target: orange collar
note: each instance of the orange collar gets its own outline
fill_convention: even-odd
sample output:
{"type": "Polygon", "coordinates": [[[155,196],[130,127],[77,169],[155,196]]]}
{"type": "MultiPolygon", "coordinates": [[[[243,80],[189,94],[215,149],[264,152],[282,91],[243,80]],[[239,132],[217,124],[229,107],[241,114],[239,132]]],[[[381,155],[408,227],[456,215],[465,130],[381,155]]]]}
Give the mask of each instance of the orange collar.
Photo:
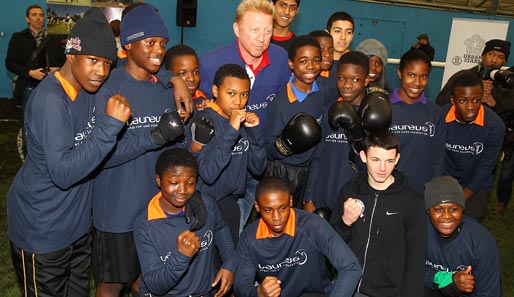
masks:
{"type": "Polygon", "coordinates": [[[59,81],[65,92],[71,100],[71,101],[75,101],[76,98],[78,94],[78,91],[61,75],[59,71],[56,71],[55,74],[56,79],[59,81]]]}
{"type": "MultiPolygon", "coordinates": [[[[256,235],[256,239],[264,239],[273,237],[268,226],[266,224],[261,218],[258,225],[256,235]]],[[[295,212],[293,208],[290,208],[290,215],[287,223],[284,229],[284,233],[289,235],[292,237],[296,236],[295,235],[295,222],[296,224],[295,212]]]]}
{"type": "MultiPolygon", "coordinates": [[[[168,217],[166,213],[165,213],[160,205],[160,200],[162,197],[162,193],[158,192],[151,200],[148,205],[148,220],[163,219],[167,218],[168,217]]],[[[185,207],[183,207],[184,211],[185,207]]]]}
{"type": "Polygon", "coordinates": [[[330,71],[328,70],[324,70],[326,71],[321,71],[320,76],[328,78],[330,73],[330,71]]]}
{"type": "Polygon", "coordinates": [[[201,90],[197,89],[195,92],[194,96],[193,94],[193,99],[204,98],[206,98],[206,96],[201,90]]]}
{"type": "Polygon", "coordinates": [[[160,198],[162,197],[162,193],[158,192],[151,200],[148,205],[148,220],[162,219],[167,218],[167,216],[160,206],[160,198]]]}
{"type": "Polygon", "coordinates": [[[208,103],[207,103],[206,107],[210,108],[212,109],[220,115],[222,115],[223,111],[222,111],[221,107],[214,102],[210,102],[208,103]]]}
{"type": "MultiPolygon", "coordinates": [[[[480,126],[484,126],[484,114],[485,116],[484,106],[481,106],[479,110],[478,114],[473,122],[470,122],[480,126]]],[[[445,118],[446,123],[448,123],[453,121],[457,121],[456,114],[456,110],[455,105],[452,105],[445,118]]]]}

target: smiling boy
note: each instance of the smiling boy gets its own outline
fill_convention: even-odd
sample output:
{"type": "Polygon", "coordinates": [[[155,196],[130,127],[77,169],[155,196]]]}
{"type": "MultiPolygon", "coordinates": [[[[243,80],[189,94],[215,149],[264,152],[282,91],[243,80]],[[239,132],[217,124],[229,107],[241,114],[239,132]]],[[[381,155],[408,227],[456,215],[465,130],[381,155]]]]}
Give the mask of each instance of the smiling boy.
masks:
{"type": "Polygon", "coordinates": [[[184,219],[186,204],[193,196],[200,196],[200,192],[196,192],[196,184],[198,173],[198,164],[195,157],[185,149],[174,148],[163,152],[158,158],[155,167],[156,171],[155,180],[161,191],[153,197],[145,211],[137,218],[134,229],[134,237],[142,270],[141,297],[148,293],[157,295],[176,296],[223,296],[230,288],[233,282],[233,275],[235,268],[235,253],[229,230],[217,205],[212,197],[202,194],[200,199],[205,202],[207,209],[207,217],[205,226],[198,230],[193,232],[184,219]],[[215,244],[223,262],[221,267],[217,272],[213,264],[214,252],[215,244]]]}
{"type": "Polygon", "coordinates": [[[482,97],[483,89],[482,80],[473,71],[467,70],[461,72],[454,77],[452,86],[451,105],[443,106],[443,113],[445,117],[447,135],[445,143],[446,153],[444,165],[444,174],[452,176],[457,179],[463,188],[466,205],[465,213],[476,220],[481,220],[486,212],[488,192],[492,189],[494,180],[493,171],[497,161],[503,142],[505,128],[503,122],[499,116],[488,107],[482,104],[482,97]]]}
{"type": "Polygon", "coordinates": [[[301,0],[273,0],[275,11],[273,19],[273,34],[270,42],[276,44],[282,47],[287,51],[288,51],[292,41],[295,36],[293,32],[290,30],[290,26],[293,21],[298,13],[301,0]]]}
{"type": "Polygon", "coordinates": [[[444,176],[433,179],[425,185],[425,203],[427,211],[427,237],[428,235],[425,275],[425,297],[460,296],[502,296],[500,274],[500,258],[494,237],[486,228],[474,220],[463,214],[465,207],[464,193],[457,180],[449,176],[444,176]]]}
{"type": "Polygon", "coordinates": [[[314,37],[304,35],[296,38],[291,45],[289,52],[289,65],[293,73],[287,85],[270,104],[265,132],[265,142],[269,164],[265,175],[272,176],[279,176],[287,180],[291,188],[295,207],[301,207],[308,175],[309,165],[314,151],[315,145],[302,152],[288,155],[281,151],[276,141],[288,127],[292,127],[292,121],[299,124],[292,129],[299,138],[308,139],[311,134],[306,132],[306,126],[302,126],[303,120],[293,121],[300,112],[311,116],[319,122],[325,106],[330,102],[334,102],[338,97],[337,90],[327,78],[319,76],[321,69],[321,52],[319,44],[314,37]]]}

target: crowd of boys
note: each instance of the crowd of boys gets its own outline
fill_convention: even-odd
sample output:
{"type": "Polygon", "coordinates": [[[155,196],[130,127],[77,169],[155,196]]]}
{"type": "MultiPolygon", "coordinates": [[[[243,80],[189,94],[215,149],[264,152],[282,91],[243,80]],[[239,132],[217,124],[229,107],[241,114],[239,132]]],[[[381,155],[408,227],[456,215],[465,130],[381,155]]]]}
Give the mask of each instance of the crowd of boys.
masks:
{"type": "MultiPolygon", "coordinates": [[[[354,20],[347,12],[334,12],[325,29],[297,36],[288,28],[300,9],[300,0],[243,0],[238,6],[233,27],[236,41],[198,57],[193,48],[179,44],[166,50],[169,35],[156,7],[139,2],[124,9],[119,35],[124,57],[117,60],[116,41],[105,17],[99,8],[90,8],[67,36],[65,65],[50,74],[36,88],[25,106],[25,130],[28,154],[8,193],[8,229],[14,267],[25,296],[89,296],[89,267],[92,265],[97,296],[119,296],[130,284],[133,296],[465,296],[501,296],[499,256],[493,237],[480,223],[505,133],[504,120],[488,107],[501,103],[489,81],[482,80],[475,69],[455,74],[446,90],[449,104],[440,108],[424,95],[431,68],[431,58],[418,49],[403,54],[398,71],[401,86],[389,91],[384,74],[388,50],[374,38],[364,41],[356,52],[349,49],[354,33],[354,20]],[[253,209],[257,214],[248,221],[253,209]]],[[[495,39],[484,48],[483,59],[492,53],[508,57],[511,43],[495,39]]]]}

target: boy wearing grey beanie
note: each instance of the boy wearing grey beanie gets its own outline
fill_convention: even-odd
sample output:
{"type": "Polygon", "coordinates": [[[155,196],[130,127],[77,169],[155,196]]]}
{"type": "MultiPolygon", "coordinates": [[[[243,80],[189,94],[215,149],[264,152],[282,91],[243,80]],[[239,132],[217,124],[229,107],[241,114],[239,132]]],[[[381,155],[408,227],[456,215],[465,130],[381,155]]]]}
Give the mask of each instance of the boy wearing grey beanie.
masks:
{"type": "Polygon", "coordinates": [[[458,181],[450,176],[440,176],[425,184],[425,203],[427,210],[427,252],[425,264],[425,291],[423,296],[474,296],[502,296],[500,276],[500,262],[499,255],[495,240],[490,232],[478,222],[463,214],[465,204],[464,193],[458,181]]]}

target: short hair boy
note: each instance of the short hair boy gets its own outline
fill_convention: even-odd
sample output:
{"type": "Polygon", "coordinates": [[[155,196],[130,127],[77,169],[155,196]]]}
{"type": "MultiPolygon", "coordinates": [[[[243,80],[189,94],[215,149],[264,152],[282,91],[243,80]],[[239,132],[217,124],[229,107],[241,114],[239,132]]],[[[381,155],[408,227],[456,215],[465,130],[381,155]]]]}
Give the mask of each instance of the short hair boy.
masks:
{"type": "Polygon", "coordinates": [[[404,174],[394,169],[400,158],[398,140],[394,134],[386,129],[379,132],[369,134],[364,141],[364,148],[360,153],[361,160],[365,163],[367,170],[360,173],[345,184],[341,192],[338,209],[332,213],[331,221],[336,230],[345,240],[356,255],[362,267],[362,277],[356,292],[365,296],[422,296],[424,280],[424,264],[426,244],[426,231],[422,196],[409,186],[407,179],[404,174]]]}
{"type": "Polygon", "coordinates": [[[342,56],[338,65],[337,80],[337,86],[340,96],[338,101],[347,102],[343,105],[339,103],[329,103],[325,108],[321,123],[322,133],[322,139],[317,147],[311,164],[304,202],[304,209],[312,211],[318,208],[328,207],[335,210],[341,187],[356,173],[349,161],[352,141],[350,134],[341,127],[330,127],[331,117],[337,117],[343,114],[350,114],[353,110],[357,111],[366,94],[366,89],[369,79],[368,73],[369,63],[367,56],[360,52],[352,51],[342,56]],[[329,113],[333,104],[341,105],[337,112],[329,113]]]}
{"type": "Polygon", "coordinates": [[[186,45],[175,45],[167,50],[164,61],[166,69],[171,71],[176,75],[182,78],[186,84],[194,102],[195,106],[206,98],[206,96],[199,88],[201,79],[199,62],[198,57],[194,49],[186,45]]]}
{"type": "Polygon", "coordinates": [[[354,255],[345,243],[335,232],[324,219],[314,214],[293,208],[292,199],[287,182],[277,177],[266,177],[258,184],[254,206],[262,217],[250,225],[243,231],[237,251],[237,266],[234,287],[237,296],[303,296],[309,293],[322,293],[318,296],[352,296],[360,275],[360,267],[354,255]],[[325,263],[325,256],[338,272],[337,280],[331,284],[326,274],[325,263]],[[255,278],[260,286],[253,286],[255,278]]]}
{"type": "Polygon", "coordinates": [[[444,174],[449,175],[457,179],[463,188],[466,205],[465,213],[469,216],[480,221],[485,214],[487,205],[489,191],[493,188],[494,178],[493,171],[496,165],[503,142],[505,130],[504,123],[496,113],[482,103],[483,86],[481,78],[473,71],[466,70],[456,75],[453,81],[450,99],[451,105],[443,106],[442,111],[446,125],[446,135],[445,144],[446,152],[444,164],[444,174]]]}
{"type": "Polygon", "coordinates": [[[345,12],[334,12],[329,18],[326,25],[326,31],[333,37],[334,47],[334,60],[338,61],[342,55],[350,51],[349,48],[354,36],[354,22],[353,17],[349,14],[345,12]]]}
{"type": "Polygon", "coordinates": [[[108,98],[102,114],[95,113],[93,93],[97,91],[107,78],[116,55],[116,48],[114,36],[102,11],[98,8],[90,8],[76,24],[68,37],[66,48],[66,61],[60,69],[50,74],[35,90],[26,108],[25,128],[27,132],[28,157],[16,176],[8,194],[8,233],[14,267],[24,295],[38,296],[87,296],[89,291],[89,275],[91,232],[91,175],[116,144],[118,134],[123,128],[131,113],[131,108],[123,97],[115,96],[108,98]],[[48,275],[52,275],[52,281],[48,282],[48,275]]]}
{"type": "Polygon", "coordinates": [[[461,296],[465,295],[476,296],[502,296],[500,265],[500,258],[494,237],[488,230],[479,223],[463,214],[466,204],[463,191],[457,180],[449,176],[440,176],[425,184],[425,203],[427,211],[427,252],[425,264],[425,296],[461,296]]]}
{"type": "Polygon", "coordinates": [[[234,246],[230,237],[230,233],[221,213],[213,198],[203,193],[196,191],[196,184],[198,173],[198,165],[195,157],[185,149],[173,148],[162,153],[157,160],[155,178],[160,190],[149,203],[147,208],[136,220],[134,228],[134,237],[142,271],[142,281],[140,287],[140,295],[144,297],[146,293],[157,295],[184,296],[202,296],[214,294],[214,287],[220,286],[215,294],[222,296],[229,290],[233,282],[233,274],[236,266],[234,246]],[[207,207],[207,218],[205,226],[194,232],[190,231],[190,226],[184,221],[184,213],[187,201],[193,196],[201,196],[207,207]],[[215,244],[223,262],[217,273],[213,263],[215,249],[215,244]]]}
{"type": "MultiPolygon", "coordinates": [[[[239,235],[240,213],[237,200],[244,196],[245,191],[247,170],[259,177],[263,172],[266,165],[265,149],[262,144],[263,140],[259,117],[255,113],[246,111],[245,107],[249,97],[250,89],[250,80],[244,68],[236,64],[226,64],[218,69],[214,77],[214,82],[212,86],[212,92],[216,101],[208,103],[206,108],[197,113],[192,122],[199,118],[204,118],[212,124],[215,132],[211,140],[201,148],[198,154],[199,172],[198,190],[215,198],[226,220],[236,247],[239,235]]],[[[192,129],[186,129],[189,138],[194,141],[192,129]]]]}
{"type": "Polygon", "coordinates": [[[268,163],[266,175],[271,176],[279,176],[288,181],[293,197],[293,206],[301,207],[311,159],[315,146],[321,137],[319,125],[316,129],[307,123],[315,121],[309,119],[314,118],[319,122],[323,113],[323,108],[330,102],[335,102],[338,96],[336,89],[327,78],[319,76],[321,69],[321,52],[319,44],[313,37],[306,35],[296,37],[291,46],[289,52],[289,65],[292,71],[289,81],[285,88],[280,91],[270,105],[265,130],[265,143],[267,151],[268,163]],[[287,140],[289,151],[284,151],[281,147],[282,140],[286,138],[285,131],[290,131],[292,135],[287,140]],[[317,137],[312,145],[307,146],[297,153],[293,153],[298,147],[317,137]]]}
{"type": "MultiPolygon", "coordinates": [[[[320,75],[324,77],[333,77],[337,75],[337,67],[332,67],[334,63],[334,52],[333,39],[331,35],[327,32],[322,30],[317,30],[309,33],[308,35],[314,37],[318,42],[320,44],[322,60],[321,63],[321,71],[320,75]]],[[[337,61],[335,64],[337,65],[337,61]]]]}
{"type": "Polygon", "coordinates": [[[287,51],[289,50],[291,43],[295,36],[293,32],[290,30],[290,26],[293,21],[298,13],[301,0],[272,0],[275,10],[273,20],[273,33],[271,38],[271,42],[278,45],[282,47],[287,51]]]}
{"type": "Polygon", "coordinates": [[[93,195],[93,221],[95,236],[93,247],[94,273],[97,284],[97,292],[100,296],[106,292],[121,292],[125,283],[133,283],[133,289],[137,291],[137,286],[140,274],[140,268],[133,236],[134,220],[146,207],[151,196],[158,191],[153,175],[153,167],[161,151],[171,145],[176,145],[177,139],[183,136],[184,126],[177,112],[171,89],[164,87],[154,76],[159,70],[165,55],[168,32],[156,8],[148,3],[133,8],[122,18],[120,40],[127,53],[126,63],[114,69],[105,86],[96,95],[97,114],[102,110],[106,99],[114,94],[124,95],[131,103],[133,113],[124,130],[119,135],[119,141],[104,163],[101,171],[95,176],[93,195]]]}

